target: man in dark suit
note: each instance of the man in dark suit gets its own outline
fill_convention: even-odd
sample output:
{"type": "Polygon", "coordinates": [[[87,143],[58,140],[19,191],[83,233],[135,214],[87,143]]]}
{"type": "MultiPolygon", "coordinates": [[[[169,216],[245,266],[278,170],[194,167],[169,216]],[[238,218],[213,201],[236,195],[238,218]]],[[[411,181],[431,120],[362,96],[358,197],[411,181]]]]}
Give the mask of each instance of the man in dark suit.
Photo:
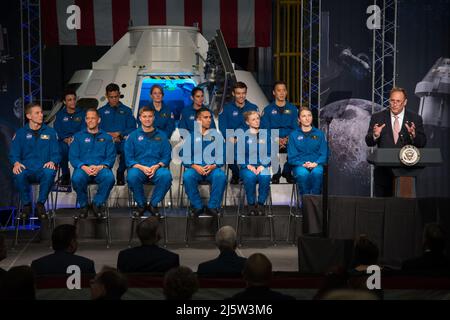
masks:
{"type": "MultiPolygon", "coordinates": [[[[390,96],[390,108],[372,115],[367,135],[365,139],[367,146],[371,147],[376,146],[379,148],[401,148],[406,145],[413,145],[420,149],[426,146],[426,139],[421,116],[406,109],[407,99],[406,90],[394,87],[391,91],[390,96]]],[[[376,167],[374,171],[374,188],[375,196],[380,197],[389,197],[393,196],[393,178],[392,169],[385,167],[376,167]]]]}
{"type": "Polygon", "coordinates": [[[198,267],[197,274],[200,276],[235,276],[240,277],[246,261],[248,259],[238,256],[235,251],[237,246],[235,230],[230,226],[224,226],[217,231],[216,236],[216,245],[220,251],[220,253],[218,257],[212,260],[201,263],[198,267]]]}
{"type": "Polygon", "coordinates": [[[119,254],[117,264],[117,268],[121,273],[163,273],[171,269],[179,266],[179,255],[158,246],[157,242],[161,239],[158,231],[159,227],[159,221],[157,217],[149,217],[138,224],[136,231],[138,237],[142,245],[138,247],[122,250],[119,254]]]}
{"type": "Polygon", "coordinates": [[[269,288],[272,276],[272,265],[269,259],[264,254],[256,253],[250,256],[246,262],[243,272],[243,277],[247,284],[247,288],[231,297],[229,300],[262,300],[269,301],[278,300],[294,300],[294,297],[278,292],[274,291],[269,288]]]}
{"type": "Polygon", "coordinates": [[[423,243],[424,251],[422,255],[418,257],[404,261],[401,269],[406,273],[421,275],[442,276],[450,276],[450,260],[445,256],[446,238],[445,232],[441,226],[434,223],[426,225],[424,230],[423,243]]]}
{"type": "Polygon", "coordinates": [[[68,275],[67,270],[69,266],[79,266],[82,276],[95,276],[95,270],[94,261],[81,256],[75,255],[78,245],[76,232],[76,228],[74,225],[64,224],[65,225],[60,225],[55,228],[52,234],[52,246],[54,250],[54,253],[32,261],[31,266],[32,269],[36,275],[68,275]]]}

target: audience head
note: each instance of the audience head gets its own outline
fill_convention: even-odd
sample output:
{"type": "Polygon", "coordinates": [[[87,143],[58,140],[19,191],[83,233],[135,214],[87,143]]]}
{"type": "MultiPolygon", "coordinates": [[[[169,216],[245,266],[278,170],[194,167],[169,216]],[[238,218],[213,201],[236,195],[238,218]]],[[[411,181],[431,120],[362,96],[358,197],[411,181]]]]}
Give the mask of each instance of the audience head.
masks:
{"type": "Polygon", "coordinates": [[[11,268],[5,275],[2,279],[0,286],[0,300],[35,300],[35,283],[34,274],[32,270],[29,266],[17,266],[11,268]]]}
{"type": "Polygon", "coordinates": [[[373,293],[366,290],[341,289],[335,289],[337,290],[332,290],[324,294],[321,300],[379,300],[378,296],[373,293]]]}
{"type": "Polygon", "coordinates": [[[198,280],[196,274],[189,268],[184,266],[180,266],[170,270],[165,274],[164,279],[163,287],[163,292],[167,300],[190,300],[194,294],[198,291],[199,285],[198,280]]]}
{"type": "Polygon", "coordinates": [[[0,234],[0,261],[6,258],[7,257],[7,253],[6,240],[4,235],[2,234],[0,234]]]}
{"type": "Polygon", "coordinates": [[[115,269],[110,267],[104,267],[101,272],[96,275],[94,279],[91,280],[91,296],[92,300],[102,299],[107,300],[120,300],[123,295],[128,289],[128,285],[126,277],[115,269]]]}
{"type": "Polygon", "coordinates": [[[423,237],[424,247],[425,250],[429,250],[433,252],[440,252],[440,253],[444,252],[446,244],[446,237],[445,232],[439,224],[433,223],[425,225],[423,237]]]}
{"type": "Polygon", "coordinates": [[[230,250],[233,251],[236,249],[237,243],[236,239],[237,239],[236,233],[234,229],[230,226],[222,226],[217,232],[215,237],[216,245],[220,251],[230,250]]]}
{"type": "Polygon", "coordinates": [[[157,243],[160,239],[159,228],[159,222],[158,218],[154,217],[149,217],[138,224],[136,228],[136,233],[138,237],[142,244],[143,245],[153,245],[157,243]]]}
{"type": "Polygon", "coordinates": [[[63,250],[70,253],[75,253],[78,247],[78,243],[77,239],[76,228],[74,225],[67,224],[63,224],[56,227],[52,233],[52,244],[53,250],[58,251],[63,250]]]}
{"type": "Polygon", "coordinates": [[[357,241],[355,242],[353,258],[355,267],[362,265],[374,265],[378,264],[378,259],[379,251],[376,245],[368,239],[365,235],[361,235],[357,241]]]}
{"type": "Polygon", "coordinates": [[[250,256],[247,260],[244,267],[243,273],[243,277],[246,282],[248,286],[269,286],[272,276],[272,265],[269,259],[263,254],[259,253],[255,253],[250,256]]]}

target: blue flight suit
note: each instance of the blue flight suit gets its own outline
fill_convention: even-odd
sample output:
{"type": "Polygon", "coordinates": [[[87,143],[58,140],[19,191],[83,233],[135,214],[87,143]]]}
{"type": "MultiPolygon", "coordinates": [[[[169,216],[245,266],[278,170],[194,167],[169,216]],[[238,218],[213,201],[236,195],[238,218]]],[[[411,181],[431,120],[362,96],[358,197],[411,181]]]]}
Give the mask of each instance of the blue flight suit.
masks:
{"type": "Polygon", "coordinates": [[[246,193],[248,205],[255,205],[256,197],[256,184],[259,184],[258,193],[258,205],[264,205],[269,194],[271,177],[269,169],[270,165],[270,146],[271,148],[270,132],[266,135],[258,133],[256,134],[252,134],[246,135],[245,142],[245,160],[243,164],[240,164],[240,176],[243,182],[244,188],[246,193]],[[246,167],[251,164],[255,167],[264,166],[265,169],[260,173],[256,175],[246,167]]]}
{"type": "Polygon", "coordinates": [[[85,111],[78,107],[77,106],[74,113],[68,113],[67,108],[63,106],[56,115],[55,121],[53,126],[56,131],[58,135],[59,146],[61,153],[61,174],[64,176],[69,176],[70,173],[68,164],[69,144],[65,143],[64,139],[75,136],[73,135],[86,127],[85,120],[85,111]]]}
{"type": "MultiPolygon", "coordinates": [[[[178,127],[181,129],[183,129],[187,130],[192,133],[193,131],[194,133],[194,125],[196,121],[195,118],[197,110],[194,109],[192,104],[190,107],[187,107],[183,109],[181,115],[178,127]]],[[[212,117],[211,125],[210,129],[216,129],[214,118],[212,113],[211,111],[212,117]]]]}
{"type": "Polygon", "coordinates": [[[322,179],[323,173],[323,165],[327,163],[328,151],[328,147],[324,132],[314,127],[310,132],[304,132],[299,128],[291,133],[289,137],[288,152],[288,157],[290,165],[293,166],[293,171],[300,194],[321,194],[322,179]],[[303,167],[303,164],[308,161],[318,163],[317,167],[311,170],[303,167]]]}
{"type": "MultiPolygon", "coordinates": [[[[208,208],[213,209],[220,209],[227,181],[225,173],[219,168],[223,166],[225,159],[225,147],[222,135],[216,129],[212,129],[204,136],[197,132],[191,135],[190,148],[191,154],[189,158],[183,154],[183,164],[186,169],[183,175],[183,181],[186,193],[194,209],[198,210],[203,208],[202,202],[198,188],[198,184],[203,181],[208,181],[211,185],[210,198],[208,204],[208,208]],[[197,164],[203,166],[210,164],[216,164],[217,168],[205,176],[200,175],[196,170],[192,168],[192,164],[197,164]],[[210,150],[212,143],[215,143],[217,147],[223,149],[218,152],[210,150]],[[219,139],[212,135],[212,132],[218,133],[219,139]],[[207,147],[209,152],[204,152],[207,147]],[[220,141],[215,140],[220,139],[220,141]]],[[[184,143],[190,143],[186,139],[184,143]]]]}
{"type": "Polygon", "coordinates": [[[128,184],[134,195],[136,201],[139,207],[146,207],[147,201],[144,192],[144,183],[151,182],[154,186],[150,202],[152,207],[157,207],[158,203],[162,201],[171,187],[172,179],[171,173],[169,167],[171,159],[171,145],[166,135],[162,130],[156,129],[153,132],[145,133],[142,128],[138,128],[128,136],[125,146],[125,156],[128,169],[127,178],[128,184]],[[139,168],[133,168],[134,165],[138,164],[150,167],[161,162],[164,163],[164,167],[159,168],[155,173],[153,177],[149,179],[139,168]]]}
{"type": "MultiPolygon", "coordinates": [[[[289,137],[290,133],[298,128],[298,111],[297,107],[287,102],[284,107],[278,107],[274,101],[264,109],[262,118],[261,119],[261,128],[270,130],[273,129],[279,129],[279,138],[289,137]]],[[[289,161],[288,159],[284,166],[282,171],[282,175],[286,177],[290,175],[292,170],[291,166],[289,165],[289,161]]],[[[280,168],[278,168],[277,173],[273,176],[279,179],[280,175],[280,168]]],[[[288,152],[284,149],[281,149],[280,152],[284,153],[288,152]]]]}
{"type": "Polygon", "coordinates": [[[100,128],[101,129],[107,132],[120,132],[122,139],[121,141],[115,143],[116,149],[117,154],[120,155],[119,166],[117,172],[117,176],[123,176],[126,168],[125,160],[123,154],[124,145],[126,138],[130,133],[136,129],[136,120],[134,117],[130,108],[120,102],[117,107],[111,107],[108,103],[104,106],[99,109],[100,117],[101,117],[100,128]]]}
{"type": "MultiPolygon", "coordinates": [[[[245,132],[249,128],[245,121],[244,117],[244,113],[250,111],[258,111],[258,107],[254,104],[246,100],[243,107],[238,107],[235,102],[228,103],[224,106],[222,111],[219,115],[219,129],[226,140],[226,129],[232,129],[234,130],[241,129],[245,132]]],[[[230,164],[229,167],[231,169],[233,177],[239,177],[239,166],[236,164],[230,164]]]]}
{"type": "Polygon", "coordinates": [[[89,183],[98,183],[98,188],[97,192],[92,202],[98,207],[105,205],[115,182],[114,176],[111,169],[114,165],[116,156],[116,151],[112,137],[107,132],[100,129],[97,134],[90,133],[85,129],[75,135],[69,151],[69,160],[74,169],[72,180],[73,187],[77,194],[77,202],[82,209],[88,205],[87,188],[89,183]],[[97,176],[89,176],[85,171],[80,168],[84,165],[104,165],[108,167],[100,170],[97,176]]]}
{"type": "Polygon", "coordinates": [[[17,162],[23,164],[26,168],[19,174],[14,176],[14,180],[16,188],[19,192],[20,198],[23,204],[31,204],[30,189],[30,184],[39,182],[39,189],[38,202],[45,203],[49,193],[53,185],[56,174],[56,170],[43,168],[44,164],[50,161],[58,165],[61,158],[56,131],[43,123],[41,128],[35,131],[31,129],[28,122],[24,127],[18,130],[12,140],[11,147],[9,155],[9,159],[12,165],[17,162]]]}
{"type": "MultiPolygon", "coordinates": [[[[174,116],[169,105],[162,103],[161,111],[157,111],[152,102],[139,106],[139,110],[145,106],[149,106],[154,111],[155,119],[153,125],[156,128],[163,131],[166,135],[169,140],[175,129],[175,121],[174,116]]],[[[137,122],[138,126],[142,125],[141,124],[140,120],[138,115],[137,122]]],[[[139,116],[139,111],[138,114],[139,116]]]]}

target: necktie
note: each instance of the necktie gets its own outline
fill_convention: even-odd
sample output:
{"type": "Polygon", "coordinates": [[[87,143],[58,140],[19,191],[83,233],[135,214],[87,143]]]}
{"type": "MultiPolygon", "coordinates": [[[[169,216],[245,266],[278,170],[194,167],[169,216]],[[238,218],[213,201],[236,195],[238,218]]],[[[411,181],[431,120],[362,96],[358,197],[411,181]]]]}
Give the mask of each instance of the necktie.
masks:
{"type": "Polygon", "coordinates": [[[394,122],[393,134],[394,138],[394,142],[396,145],[399,137],[400,127],[398,116],[394,116],[395,119],[394,122]]]}

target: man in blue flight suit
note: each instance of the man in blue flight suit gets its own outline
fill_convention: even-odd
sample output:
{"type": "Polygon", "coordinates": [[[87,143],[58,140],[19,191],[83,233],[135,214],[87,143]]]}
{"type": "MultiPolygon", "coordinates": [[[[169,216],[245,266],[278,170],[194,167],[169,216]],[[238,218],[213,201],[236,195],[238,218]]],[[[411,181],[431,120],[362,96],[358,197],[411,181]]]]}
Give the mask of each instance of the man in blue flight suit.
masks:
{"type": "MultiPolygon", "coordinates": [[[[187,130],[191,133],[195,132],[194,131],[194,125],[196,122],[196,112],[202,108],[207,108],[203,105],[204,99],[204,94],[202,89],[196,86],[191,93],[191,98],[193,102],[192,107],[187,107],[183,109],[181,115],[178,128],[187,130]]],[[[216,129],[215,123],[213,118],[211,124],[211,129],[216,129]]]]}
{"type": "Polygon", "coordinates": [[[85,113],[83,110],[76,106],[76,95],[75,91],[69,89],[64,92],[63,100],[64,104],[60,111],[56,114],[56,118],[54,124],[54,128],[57,132],[61,155],[61,179],[60,181],[61,185],[70,185],[70,172],[68,162],[69,147],[73,139],[74,134],[85,128],[85,113]]]}
{"type": "Polygon", "coordinates": [[[172,178],[169,168],[171,157],[171,145],[165,133],[161,130],[154,127],[153,124],[155,120],[155,111],[147,106],[139,110],[139,118],[142,126],[130,134],[125,144],[125,153],[128,170],[127,179],[128,184],[133,194],[138,206],[136,216],[142,216],[147,209],[154,216],[159,216],[157,205],[164,199],[171,186],[172,178]],[[153,191],[149,206],[147,200],[144,193],[144,183],[150,182],[154,184],[153,191]]]}
{"type": "MultiPolygon", "coordinates": [[[[166,134],[169,140],[175,128],[175,121],[174,116],[169,105],[166,105],[163,101],[164,94],[162,86],[156,84],[151,87],[150,92],[150,96],[151,100],[148,106],[150,109],[154,110],[154,121],[153,126],[166,134]]],[[[138,126],[142,125],[139,118],[137,120],[138,126]]],[[[140,106],[139,110],[140,109],[144,106],[140,106]]]]}
{"type": "MultiPolygon", "coordinates": [[[[264,108],[262,119],[261,117],[261,128],[270,130],[273,129],[279,129],[279,153],[286,153],[290,134],[294,130],[298,127],[297,121],[298,117],[298,112],[297,107],[291,104],[286,100],[287,94],[287,87],[285,82],[281,81],[276,81],[273,87],[274,102],[264,108]]],[[[287,160],[280,174],[280,167],[272,178],[272,183],[275,184],[279,183],[281,175],[286,178],[288,183],[293,183],[294,181],[292,174],[292,169],[287,160]]]]}
{"type": "Polygon", "coordinates": [[[114,185],[114,176],[111,169],[114,165],[116,156],[116,152],[112,137],[106,132],[98,128],[101,120],[97,108],[91,108],[86,111],[86,129],[75,134],[74,138],[69,151],[69,160],[74,169],[72,180],[73,187],[77,194],[77,201],[80,207],[80,218],[86,218],[91,213],[98,218],[103,218],[105,211],[105,204],[114,185]],[[88,204],[87,190],[88,184],[94,182],[98,184],[98,190],[91,204],[88,204]]]}
{"type": "Polygon", "coordinates": [[[197,111],[196,118],[198,131],[191,134],[191,141],[185,140],[185,143],[191,143],[183,148],[183,164],[186,169],[183,175],[183,182],[185,186],[185,190],[191,203],[194,216],[198,216],[204,213],[208,215],[214,216],[218,215],[221,205],[226,185],[226,175],[220,168],[224,163],[224,143],[222,135],[215,129],[210,130],[212,121],[212,115],[210,110],[206,108],[202,108],[197,111]],[[198,188],[198,184],[202,181],[208,181],[211,185],[210,199],[205,210],[203,208],[202,202],[198,188]],[[184,148],[190,148],[190,157],[186,156],[184,148]]]}
{"type": "Polygon", "coordinates": [[[116,153],[120,156],[116,179],[117,179],[117,185],[125,185],[124,174],[126,167],[123,151],[125,140],[130,133],[136,129],[136,121],[130,108],[119,101],[120,97],[120,90],[118,84],[111,83],[106,88],[106,95],[108,102],[107,104],[99,109],[99,113],[102,120],[100,124],[100,128],[112,136],[114,142],[116,147],[116,153]]]}
{"type": "Polygon", "coordinates": [[[323,171],[323,166],[327,163],[328,151],[327,143],[324,132],[312,126],[313,117],[309,108],[305,107],[300,107],[299,120],[300,127],[289,135],[288,154],[288,159],[293,168],[294,175],[298,188],[300,194],[321,194],[323,171]]]}
{"type": "Polygon", "coordinates": [[[39,183],[39,195],[37,200],[36,209],[39,220],[47,218],[46,210],[44,204],[53,185],[57,167],[61,159],[60,151],[58,144],[57,135],[54,129],[49,127],[43,123],[43,116],[42,107],[37,103],[31,103],[25,107],[25,113],[26,117],[29,121],[24,127],[18,130],[12,140],[9,159],[13,167],[14,180],[16,188],[19,192],[20,199],[24,205],[21,215],[21,219],[25,219],[31,214],[32,206],[30,196],[30,183],[39,183]]]}
{"type": "MultiPolygon", "coordinates": [[[[250,111],[258,111],[258,107],[254,104],[246,100],[247,90],[246,84],[242,82],[237,82],[233,88],[232,94],[234,98],[234,101],[225,105],[222,111],[219,115],[219,128],[223,136],[235,145],[237,141],[236,137],[227,137],[226,130],[230,129],[234,130],[241,129],[245,132],[249,128],[244,119],[244,113],[250,111]]],[[[239,168],[237,164],[234,163],[229,165],[229,168],[232,172],[231,184],[239,184],[239,168]]]]}

